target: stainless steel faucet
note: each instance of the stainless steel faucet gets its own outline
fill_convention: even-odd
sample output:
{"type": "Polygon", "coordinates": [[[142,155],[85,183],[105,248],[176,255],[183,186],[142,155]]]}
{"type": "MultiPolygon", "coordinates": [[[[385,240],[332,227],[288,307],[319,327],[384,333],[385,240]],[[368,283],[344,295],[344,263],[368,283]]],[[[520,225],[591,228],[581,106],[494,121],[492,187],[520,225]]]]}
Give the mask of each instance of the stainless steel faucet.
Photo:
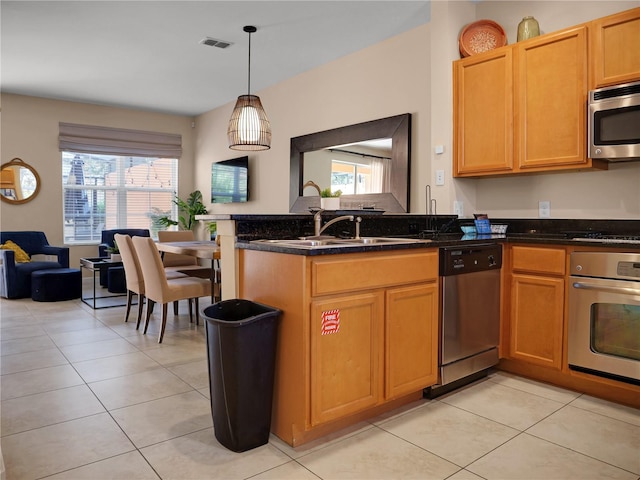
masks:
{"type": "Polygon", "coordinates": [[[319,236],[330,226],[340,221],[346,220],[351,221],[356,223],[355,239],[360,239],[360,224],[363,218],[359,217],[355,217],[352,215],[346,215],[337,217],[327,222],[326,224],[322,225],[322,212],[325,210],[319,209],[314,215],[314,232],[315,236],[319,236]]]}

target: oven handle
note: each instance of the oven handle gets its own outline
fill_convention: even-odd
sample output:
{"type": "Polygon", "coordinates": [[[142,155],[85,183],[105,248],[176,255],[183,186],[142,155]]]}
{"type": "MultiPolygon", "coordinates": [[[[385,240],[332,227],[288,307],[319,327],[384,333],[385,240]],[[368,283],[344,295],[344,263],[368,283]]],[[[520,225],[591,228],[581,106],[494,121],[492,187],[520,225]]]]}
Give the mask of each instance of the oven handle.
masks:
{"type": "Polygon", "coordinates": [[[640,295],[640,290],[638,289],[622,287],[604,286],[596,284],[578,282],[574,282],[572,287],[587,290],[596,290],[605,292],[614,293],[633,295],[640,295]]]}

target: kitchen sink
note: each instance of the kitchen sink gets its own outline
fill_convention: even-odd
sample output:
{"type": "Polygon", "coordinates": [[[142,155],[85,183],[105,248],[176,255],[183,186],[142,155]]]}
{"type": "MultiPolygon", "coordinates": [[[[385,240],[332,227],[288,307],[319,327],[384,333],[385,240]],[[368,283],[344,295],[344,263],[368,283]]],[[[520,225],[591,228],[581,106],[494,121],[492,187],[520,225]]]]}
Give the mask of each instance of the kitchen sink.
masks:
{"type": "Polygon", "coordinates": [[[276,240],[255,240],[250,243],[267,244],[285,246],[303,248],[307,248],[325,246],[330,246],[330,240],[302,239],[278,239],[276,240]]]}
{"type": "Polygon", "coordinates": [[[310,238],[300,239],[255,240],[250,243],[274,245],[285,247],[306,249],[319,248],[339,248],[375,245],[397,245],[423,243],[429,242],[432,240],[388,237],[363,237],[356,239],[330,238],[308,239],[310,238]]]}
{"type": "Polygon", "coordinates": [[[335,243],[343,245],[347,244],[364,245],[370,245],[383,244],[387,245],[392,244],[402,244],[423,243],[426,241],[422,239],[394,238],[395,237],[362,237],[357,239],[336,239],[331,241],[335,243]]]}

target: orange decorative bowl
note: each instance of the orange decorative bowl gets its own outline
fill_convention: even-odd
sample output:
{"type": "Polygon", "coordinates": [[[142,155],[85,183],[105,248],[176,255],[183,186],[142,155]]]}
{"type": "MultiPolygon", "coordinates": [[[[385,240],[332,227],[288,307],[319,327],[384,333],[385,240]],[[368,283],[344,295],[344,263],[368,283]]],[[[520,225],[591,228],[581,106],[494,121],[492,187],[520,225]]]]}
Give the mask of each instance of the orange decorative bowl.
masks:
{"type": "Polygon", "coordinates": [[[466,25],[461,32],[459,38],[459,48],[461,56],[464,57],[492,50],[503,46],[507,44],[507,39],[503,28],[497,23],[491,20],[483,19],[466,25]]]}

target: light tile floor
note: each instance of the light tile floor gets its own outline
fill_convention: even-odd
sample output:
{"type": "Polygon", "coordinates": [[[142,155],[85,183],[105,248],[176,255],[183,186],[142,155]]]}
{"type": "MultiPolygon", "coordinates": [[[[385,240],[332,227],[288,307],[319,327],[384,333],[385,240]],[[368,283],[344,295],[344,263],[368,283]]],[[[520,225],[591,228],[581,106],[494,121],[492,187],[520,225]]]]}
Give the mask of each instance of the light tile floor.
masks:
{"type": "Polygon", "coordinates": [[[163,345],[157,344],[157,315],[146,336],[135,330],[135,322],[123,323],[123,307],[95,311],[78,301],[52,303],[0,300],[1,444],[8,480],[47,478],[52,479],[415,479],[638,479],[640,475],[640,411],[501,372],[435,400],[423,400],[295,449],[272,436],[269,444],[238,455],[221,446],[214,437],[210,410],[204,327],[190,324],[183,301],[178,318],[170,314],[163,345]]]}

